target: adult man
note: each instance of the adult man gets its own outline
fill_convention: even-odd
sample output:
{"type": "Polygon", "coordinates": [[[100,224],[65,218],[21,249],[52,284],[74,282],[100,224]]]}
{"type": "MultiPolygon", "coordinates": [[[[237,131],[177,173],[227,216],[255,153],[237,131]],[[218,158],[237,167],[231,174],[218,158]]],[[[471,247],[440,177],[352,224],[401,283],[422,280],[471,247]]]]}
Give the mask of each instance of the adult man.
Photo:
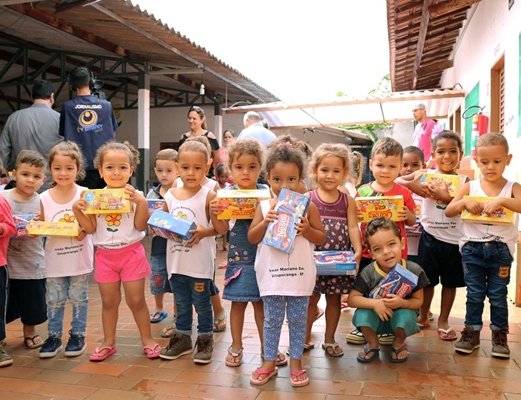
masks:
{"type": "Polygon", "coordinates": [[[425,104],[421,103],[418,103],[413,110],[414,119],[418,122],[416,126],[413,138],[413,145],[420,148],[424,154],[424,160],[431,160],[431,141],[443,128],[433,120],[427,117],[425,104]]]}
{"type": "Polygon", "coordinates": [[[268,144],[276,139],[276,135],[264,127],[262,123],[262,119],[259,114],[253,111],[250,111],[245,114],[243,121],[245,128],[241,132],[237,138],[239,140],[248,138],[252,138],[258,140],[262,144],[265,150],[268,144]]]}
{"type": "MultiPolygon", "coordinates": [[[[51,82],[47,80],[37,80],[32,87],[32,98],[33,104],[28,108],[17,111],[10,115],[0,137],[0,157],[6,167],[12,167],[20,151],[25,149],[37,151],[47,158],[51,147],[64,139],[59,135],[59,124],[60,114],[51,108],[54,102],[54,90],[51,82]]],[[[52,179],[49,172],[46,179],[39,192],[49,189],[49,185],[52,179]]]]}
{"type": "Polygon", "coordinates": [[[86,159],[86,178],[77,184],[93,189],[100,188],[105,186],[93,164],[97,149],[107,141],[115,139],[115,132],[118,126],[110,101],[103,100],[91,94],[94,83],[94,79],[90,71],[84,67],[77,67],[70,72],[69,79],[70,89],[77,92],[76,98],[63,103],[61,111],[59,133],[67,140],[75,142],[79,145],[86,159]]]}

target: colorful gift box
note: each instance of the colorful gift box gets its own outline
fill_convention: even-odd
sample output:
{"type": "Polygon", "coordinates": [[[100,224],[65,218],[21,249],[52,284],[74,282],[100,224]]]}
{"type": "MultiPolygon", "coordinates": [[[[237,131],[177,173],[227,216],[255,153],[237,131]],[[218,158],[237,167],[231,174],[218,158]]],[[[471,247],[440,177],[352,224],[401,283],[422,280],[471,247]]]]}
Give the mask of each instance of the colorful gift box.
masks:
{"type": "Polygon", "coordinates": [[[398,211],[403,210],[404,205],[403,196],[399,195],[395,196],[383,196],[361,197],[355,198],[355,203],[363,215],[358,221],[360,223],[366,223],[375,218],[380,217],[388,218],[394,221],[398,221],[398,211]]]}
{"type": "Polygon", "coordinates": [[[317,271],[317,275],[333,275],[337,276],[344,275],[356,275],[356,262],[352,258],[354,254],[352,251],[315,251],[314,253],[315,263],[317,271]]]}
{"type": "Polygon", "coordinates": [[[462,184],[462,180],[460,175],[441,174],[435,173],[431,173],[417,172],[414,176],[423,175],[419,182],[432,185],[433,186],[438,186],[445,185],[448,189],[449,195],[454,197],[462,184]]]}
{"type": "Polygon", "coordinates": [[[295,224],[300,221],[300,217],[306,213],[309,202],[309,197],[286,189],[282,189],[279,195],[275,209],[277,212],[277,220],[269,223],[262,243],[277,249],[288,254],[292,252],[295,238],[297,233],[295,224]]]}
{"type": "MultiPolygon", "coordinates": [[[[490,214],[490,215],[484,212],[480,214],[475,214],[471,213],[467,210],[464,210],[461,214],[461,219],[467,222],[471,222],[491,224],[514,224],[515,220],[515,212],[511,210],[504,207],[502,207],[490,214]]],[[[474,200],[480,203],[484,203],[489,202],[496,199],[495,198],[480,196],[469,196],[465,195],[464,198],[469,198],[474,200]]]]}
{"type": "Polygon", "coordinates": [[[34,218],[36,217],[36,214],[22,214],[18,215],[13,215],[13,220],[14,220],[17,232],[16,233],[12,238],[17,239],[29,238],[28,237],[28,233],[27,228],[28,223],[34,218]]]}
{"type": "Polygon", "coordinates": [[[160,199],[147,199],[148,209],[149,215],[153,215],[151,214],[156,210],[163,210],[163,208],[164,200],[160,199]]]}
{"type": "Polygon", "coordinates": [[[79,225],[77,223],[65,222],[55,222],[39,221],[31,220],[27,225],[27,230],[29,234],[34,235],[44,236],[65,237],[76,237],[79,235],[80,231],[79,225]]]}
{"type": "Polygon", "coordinates": [[[180,242],[191,239],[194,235],[188,231],[197,229],[197,225],[192,221],[172,215],[161,210],[155,210],[148,220],[149,229],[156,235],[168,239],[180,242]]]}
{"type": "Polygon", "coordinates": [[[247,190],[232,190],[226,189],[217,191],[217,197],[219,202],[219,206],[225,209],[218,215],[218,219],[222,220],[237,219],[253,219],[256,207],[260,202],[262,200],[271,198],[269,189],[247,190]]]}
{"type": "Polygon", "coordinates": [[[87,209],[83,212],[86,214],[102,214],[125,213],[131,212],[132,208],[129,200],[125,198],[129,196],[125,193],[125,189],[98,189],[94,190],[82,191],[82,196],[88,203],[87,209]]]}
{"type": "Polygon", "coordinates": [[[407,297],[417,285],[418,279],[416,275],[399,264],[396,264],[391,270],[366,297],[375,299],[386,298],[390,294],[395,294],[403,298],[407,297]]]}

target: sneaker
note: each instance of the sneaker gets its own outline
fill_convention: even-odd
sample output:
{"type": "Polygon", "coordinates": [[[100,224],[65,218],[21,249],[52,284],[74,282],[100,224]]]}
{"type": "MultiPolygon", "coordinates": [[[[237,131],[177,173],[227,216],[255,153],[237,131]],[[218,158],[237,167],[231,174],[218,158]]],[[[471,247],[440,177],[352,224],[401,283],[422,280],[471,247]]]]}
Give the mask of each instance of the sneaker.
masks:
{"type": "Polygon", "coordinates": [[[70,337],[66,346],[64,354],[67,357],[72,357],[82,355],[86,348],[85,338],[82,335],[72,334],[72,331],[69,331],[70,337]]]}
{"type": "Polygon", "coordinates": [[[40,358],[50,358],[56,356],[59,351],[63,349],[62,341],[60,338],[53,336],[49,336],[46,340],[42,347],[41,347],[39,355],[40,358]]]}
{"type": "Polygon", "coordinates": [[[192,341],[190,336],[186,335],[176,332],[170,339],[169,343],[166,347],[161,350],[160,355],[161,358],[170,360],[174,360],[186,354],[189,354],[193,352],[192,341]]]}
{"type": "Polygon", "coordinates": [[[213,339],[213,335],[202,335],[197,338],[196,345],[196,349],[197,347],[196,353],[193,358],[194,363],[205,364],[209,364],[212,360],[213,350],[213,346],[214,342],[213,339]]]}
{"type": "Polygon", "coordinates": [[[357,329],[355,329],[346,335],[346,341],[347,343],[356,344],[365,344],[367,341],[365,337],[362,332],[361,332],[357,329]]]}
{"type": "Polygon", "coordinates": [[[13,364],[13,360],[11,356],[5,351],[3,341],[0,345],[0,367],[8,366],[12,364],[13,364]]]}
{"type": "Polygon", "coordinates": [[[461,333],[461,337],[455,344],[455,351],[462,353],[471,354],[474,350],[480,346],[480,330],[476,331],[470,326],[465,326],[464,330],[461,333]]]}
{"type": "Polygon", "coordinates": [[[492,330],[492,350],[491,352],[492,356],[502,358],[510,358],[510,352],[509,347],[507,341],[507,334],[509,333],[508,329],[504,328],[502,329],[492,330]]]}
{"type": "Polygon", "coordinates": [[[394,341],[395,335],[390,333],[385,333],[383,334],[379,334],[378,336],[378,340],[381,346],[382,345],[392,345],[393,341],[394,341]]]}

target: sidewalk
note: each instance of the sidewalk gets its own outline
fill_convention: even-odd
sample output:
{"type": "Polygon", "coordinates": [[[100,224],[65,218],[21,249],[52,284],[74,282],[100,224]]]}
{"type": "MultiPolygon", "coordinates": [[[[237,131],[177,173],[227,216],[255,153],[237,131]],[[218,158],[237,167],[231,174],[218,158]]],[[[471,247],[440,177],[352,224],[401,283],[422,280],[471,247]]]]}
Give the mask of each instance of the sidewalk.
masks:
{"type": "MultiPolygon", "coordinates": [[[[344,348],[345,356],[336,359],[326,356],[321,347],[325,321],[323,317],[315,323],[313,338],[315,349],[305,353],[303,361],[311,380],[309,386],[292,389],[289,379],[289,367],[281,367],[277,378],[260,387],[250,386],[249,379],[251,372],[260,365],[259,344],[251,306],[248,307],[243,335],[245,347],[242,367],[229,368],[224,364],[226,352],[231,343],[230,330],[215,334],[215,352],[211,363],[203,366],[194,364],[189,355],[173,361],[149,360],[143,354],[138,332],[128,307],[122,301],[117,334],[117,353],[104,362],[96,363],[88,361],[88,355],[102,342],[101,315],[101,301],[96,283],[92,279],[89,292],[90,304],[87,333],[87,350],[81,357],[67,358],[61,352],[53,359],[39,359],[37,351],[24,348],[21,324],[17,321],[7,326],[8,353],[14,358],[14,365],[0,369],[0,399],[10,400],[77,399],[101,400],[176,399],[234,399],[283,400],[428,399],[446,400],[459,399],[485,400],[521,400],[521,370],[519,366],[521,359],[521,309],[510,306],[510,360],[490,358],[490,331],[488,327],[488,305],[485,325],[481,337],[481,348],[469,356],[455,355],[453,343],[438,339],[435,320],[430,327],[408,340],[410,356],[405,364],[390,364],[390,347],[382,348],[380,359],[365,365],[356,362],[356,355],[362,346],[345,344],[345,336],[351,329],[352,310],[343,313],[335,340],[344,348]]],[[[465,290],[459,290],[450,322],[458,333],[463,329],[465,290]]],[[[160,323],[152,325],[153,335],[163,347],[168,341],[160,337],[160,330],[171,322],[172,298],[166,297],[168,317],[160,323]]],[[[286,326],[282,335],[280,349],[285,352],[289,340],[286,326]]],[[[64,332],[69,330],[71,309],[68,304],[64,332]]],[[[217,270],[217,283],[221,289],[225,270],[217,270]]],[[[432,309],[436,317],[440,298],[437,292],[432,309]]],[[[154,303],[147,286],[147,301],[151,310],[154,303]]],[[[217,257],[217,265],[227,256],[220,250],[217,257]]],[[[46,339],[46,325],[37,330],[46,339]]],[[[229,310],[230,303],[224,300],[224,306],[229,310]]],[[[148,251],[149,242],[147,237],[144,244],[148,251]]]]}

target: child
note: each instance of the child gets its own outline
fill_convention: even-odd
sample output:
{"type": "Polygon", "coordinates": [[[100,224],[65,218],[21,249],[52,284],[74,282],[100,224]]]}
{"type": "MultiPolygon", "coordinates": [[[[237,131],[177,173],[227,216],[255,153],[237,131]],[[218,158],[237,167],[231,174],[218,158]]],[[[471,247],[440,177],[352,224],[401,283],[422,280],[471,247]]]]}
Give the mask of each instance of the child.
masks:
{"type": "Polygon", "coordinates": [[[360,152],[356,151],[349,152],[349,158],[351,163],[351,167],[349,171],[349,174],[343,187],[338,187],[342,192],[345,187],[347,194],[354,198],[356,194],[356,188],[362,181],[365,169],[364,158],[360,152]]]}
{"type": "Polygon", "coordinates": [[[307,214],[296,225],[298,233],[294,243],[294,249],[289,255],[261,243],[269,223],[277,219],[277,212],[274,208],[282,188],[297,191],[304,174],[304,154],[296,147],[281,143],[269,150],[266,163],[267,179],[276,198],[262,201],[257,208],[248,233],[250,243],[258,244],[255,262],[255,269],[261,297],[264,303],[265,320],[264,325],[264,359],[261,367],[256,369],[251,376],[250,382],[255,385],[262,385],[278,373],[276,365],[281,329],[286,312],[288,317],[290,341],[290,378],[292,386],[305,386],[310,382],[301,361],[306,331],[306,320],[309,297],[312,293],[316,277],[316,269],[313,256],[314,245],[323,243],[326,237],[316,205],[310,201],[307,214]],[[270,273],[272,268],[297,268],[301,273],[297,276],[270,273]]]}
{"type": "MultiPolygon", "coordinates": [[[[400,172],[403,161],[403,148],[396,140],[387,137],[378,140],[373,147],[369,164],[370,170],[372,171],[375,181],[369,183],[364,185],[359,188],[355,197],[384,196],[391,196],[400,195],[403,197],[404,205],[403,209],[397,212],[399,220],[397,223],[403,237],[406,237],[405,225],[411,226],[415,223],[416,219],[414,212],[416,206],[413,200],[410,190],[396,183],[394,183],[400,172]]],[[[345,337],[348,343],[359,344],[365,343],[367,341],[358,330],[355,329],[345,337]]],[[[367,245],[363,242],[363,250],[359,272],[373,261],[367,245]]],[[[408,249],[407,240],[405,239],[402,254],[402,259],[407,259],[408,249]]],[[[360,225],[363,238],[366,224],[366,222],[360,225]]]]}
{"type": "MultiPolygon", "coordinates": [[[[93,268],[93,249],[91,236],[82,230],[77,238],[72,238],[48,236],[45,242],[45,254],[47,273],[47,299],[48,337],[40,350],[40,358],[52,358],[63,348],[62,343],[63,323],[66,299],[69,299],[73,307],[70,335],[65,351],[65,356],[71,357],[82,355],[86,348],[85,342],[88,307],[88,285],[89,275],[93,268]]],[[[49,154],[49,167],[53,181],[51,188],[40,195],[41,209],[39,219],[43,221],[76,223],[72,209],[73,203],[79,199],[82,191],[87,189],[76,184],[77,180],[83,179],[85,172],[83,168],[84,158],[77,144],[69,141],[59,143],[52,148],[49,154]]]]}
{"type": "MultiPolygon", "coordinates": [[[[351,167],[348,148],[341,144],[326,143],[319,146],[314,153],[310,166],[310,174],[319,188],[310,192],[310,199],[317,207],[328,238],[325,243],[315,247],[316,251],[343,250],[354,249],[354,260],[359,262],[362,252],[360,232],[358,228],[356,206],[352,197],[340,191],[338,187],[342,185],[349,174],[351,167]]],[[[341,295],[349,293],[354,281],[353,276],[317,276],[314,290],[309,302],[305,350],[315,347],[311,340],[311,329],[316,316],[314,310],[317,306],[321,293],[325,294],[327,305],[325,312],[326,318],[326,325],[324,342],[322,346],[328,356],[335,357],[341,357],[344,353],[334,338],[341,311],[341,295]]]]}
{"type": "Polygon", "coordinates": [[[399,363],[407,361],[408,354],[406,338],[420,331],[416,321],[416,310],[420,307],[423,300],[423,289],[429,282],[422,268],[417,264],[402,258],[403,250],[405,246],[405,238],[396,223],[386,218],[379,217],[370,221],[365,228],[365,241],[375,261],[368,266],[358,274],[349,298],[349,306],[357,308],[353,317],[353,323],[363,334],[367,339],[367,343],[357,357],[358,362],[368,363],[377,358],[380,351],[377,334],[390,333],[394,334],[390,362],[399,363]],[[390,271],[397,263],[418,276],[418,284],[406,299],[392,293],[383,299],[373,299],[366,297],[390,271]]]}
{"type": "Polygon", "coordinates": [[[102,300],[102,320],[104,339],[100,347],[96,347],[94,353],[89,356],[90,361],[103,361],[116,352],[115,344],[119,305],[121,301],[121,283],[124,289],[126,302],[131,310],[139,330],[144,352],[149,359],[158,358],[161,347],[152,339],[149,313],[144,294],[145,277],[151,273],[141,241],[144,236],[149,216],[147,202],[143,194],[127,183],[139,163],[139,152],[129,144],[110,141],[98,148],[94,164],[107,185],[107,189],[124,188],[134,212],[114,214],[84,214],[88,204],[83,198],[76,201],[73,206],[74,214],[84,231],[93,235],[93,242],[97,246],[95,278],[98,284],[102,300]]]}
{"type": "MultiPolygon", "coordinates": [[[[8,246],[10,237],[16,234],[16,228],[12,216],[12,211],[10,205],[4,197],[0,196],[0,310],[6,310],[7,306],[7,301],[9,286],[9,275],[6,263],[8,246]]],[[[0,367],[8,366],[12,364],[13,360],[5,350],[6,342],[6,319],[5,312],[0,313],[0,367]]]]}
{"type": "Polygon", "coordinates": [[[216,200],[210,211],[210,202],[216,197],[216,193],[202,185],[210,166],[208,149],[203,144],[193,140],[187,140],[179,149],[177,167],[183,185],[169,190],[165,196],[164,211],[197,223],[197,229],[190,231],[194,236],[186,242],[169,241],[167,247],[167,264],[170,276],[170,283],[175,296],[177,309],[177,328],[168,345],[161,353],[161,358],[172,360],[193,352],[191,336],[194,306],[198,316],[198,337],[196,343],[197,351],[193,358],[194,363],[206,364],[211,362],[213,351],[213,332],[211,294],[214,274],[215,234],[227,232],[227,221],[217,219],[218,209],[216,200]]]}
{"type": "MultiPolygon", "coordinates": [[[[447,206],[453,199],[446,185],[422,185],[414,174],[397,179],[416,193],[424,197],[422,204],[421,223],[423,228],[418,249],[418,262],[426,272],[431,284],[424,289],[424,300],[418,320],[419,327],[423,329],[430,327],[428,314],[432,301],[435,287],[441,281],[442,286],[440,312],[438,319],[438,335],[441,340],[455,340],[457,336],[453,328],[449,326],[448,318],[456,295],[457,288],[465,286],[461,256],[458,245],[461,235],[461,219],[457,212],[452,218],[445,216],[445,210],[447,206]]],[[[436,163],[437,169],[428,171],[440,174],[457,175],[456,170],[462,157],[462,143],[459,135],[450,131],[443,131],[432,140],[432,157],[436,163]]],[[[466,176],[462,176],[462,180],[466,180],[466,176]]]]}
{"type": "MultiPolygon", "coordinates": [[[[463,353],[470,353],[480,345],[480,332],[483,326],[482,317],[485,299],[488,295],[490,306],[490,328],[492,332],[492,356],[509,359],[510,353],[507,337],[509,327],[508,318],[507,286],[510,280],[510,271],[518,235],[517,215],[514,224],[469,223],[463,219],[461,230],[460,246],[464,268],[464,277],[467,288],[465,326],[460,339],[455,345],[455,351],[463,353]]],[[[518,182],[509,181],[503,177],[506,166],[510,164],[512,157],[509,153],[508,142],[502,134],[488,133],[479,138],[476,144],[476,155],[475,159],[483,177],[467,183],[462,186],[451,203],[446,207],[445,214],[451,218],[466,209],[475,214],[490,214],[503,207],[521,213],[521,186],[518,182]],[[463,195],[492,197],[496,199],[486,203],[479,203],[472,199],[464,199],[463,195]]]]}
{"type": "Polygon", "coordinates": [[[0,190],[4,190],[5,189],[7,184],[9,184],[11,180],[10,177],[8,170],[4,167],[1,167],[0,170],[0,190]]]}
{"type": "MultiPolygon", "coordinates": [[[[228,182],[231,176],[230,169],[225,164],[219,163],[216,169],[216,173],[217,181],[219,185],[219,189],[229,189],[232,185],[228,182]]],[[[228,242],[228,234],[222,235],[223,245],[223,251],[227,251],[229,247],[228,242]]]]}
{"type": "MultiPolygon", "coordinates": [[[[150,323],[157,323],[166,318],[168,314],[164,309],[164,293],[171,293],[171,289],[168,280],[168,274],[166,264],[166,255],[167,239],[157,236],[153,236],[151,246],[151,256],[150,261],[152,273],[150,280],[150,292],[154,295],[155,305],[155,312],[151,314],[150,323]]],[[[177,160],[177,151],[173,149],[163,149],[156,154],[154,171],[159,182],[159,184],[151,189],[147,195],[147,199],[163,200],[166,193],[171,187],[177,176],[176,162],[177,160]]],[[[168,337],[169,329],[165,333],[161,332],[163,337],[168,337]]],[[[172,324],[172,330],[176,330],[172,324]]],[[[174,316],[174,323],[175,325],[175,314],[174,316]]]]}
{"type": "MultiPolygon", "coordinates": [[[[25,346],[30,349],[40,348],[45,341],[36,333],[36,325],[42,324],[47,320],[46,289],[46,264],[42,239],[38,237],[34,239],[23,238],[17,239],[10,239],[7,257],[10,275],[9,280],[10,287],[7,314],[7,323],[21,318],[23,326],[23,334],[25,346]]],[[[13,215],[36,214],[40,212],[40,196],[37,192],[45,181],[45,168],[46,160],[40,153],[30,150],[22,150],[16,159],[13,177],[19,183],[16,188],[0,192],[0,196],[4,196],[11,206],[13,215]]]]}

